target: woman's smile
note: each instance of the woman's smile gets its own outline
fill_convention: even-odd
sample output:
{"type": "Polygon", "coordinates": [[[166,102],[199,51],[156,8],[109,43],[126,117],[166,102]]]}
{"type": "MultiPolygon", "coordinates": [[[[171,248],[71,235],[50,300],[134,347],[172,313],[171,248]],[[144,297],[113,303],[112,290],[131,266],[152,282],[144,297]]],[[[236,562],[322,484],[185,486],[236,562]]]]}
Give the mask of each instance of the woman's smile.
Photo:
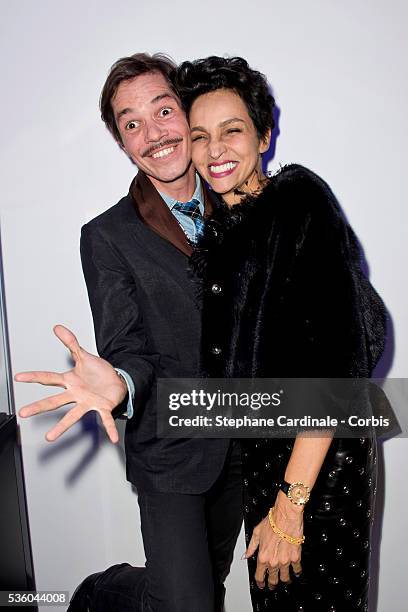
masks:
{"type": "Polygon", "coordinates": [[[260,189],[264,179],[261,163],[261,154],[269,148],[269,131],[267,138],[261,139],[249,114],[245,103],[237,93],[230,89],[220,89],[199,96],[192,105],[189,116],[192,141],[192,159],[197,170],[216,192],[220,194],[228,205],[232,205],[240,201],[244,193],[253,193],[260,189]]]}
{"type": "Polygon", "coordinates": [[[216,179],[222,178],[229,175],[233,173],[238,166],[239,162],[235,161],[223,161],[225,162],[214,163],[214,162],[208,165],[209,171],[210,176],[216,179]]]}

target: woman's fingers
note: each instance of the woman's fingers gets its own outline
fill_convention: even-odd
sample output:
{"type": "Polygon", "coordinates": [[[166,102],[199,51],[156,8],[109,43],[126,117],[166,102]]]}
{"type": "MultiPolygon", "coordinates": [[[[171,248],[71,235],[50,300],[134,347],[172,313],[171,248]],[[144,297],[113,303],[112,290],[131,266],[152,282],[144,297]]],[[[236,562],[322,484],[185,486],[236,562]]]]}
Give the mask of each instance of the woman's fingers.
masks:
{"type": "Polygon", "coordinates": [[[269,565],[268,568],[268,588],[273,591],[276,587],[278,583],[279,577],[279,567],[277,567],[269,565]]]}
{"type": "Polygon", "coordinates": [[[254,530],[253,534],[245,554],[245,558],[249,558],[250,557],[254,554],[257,549],[259,545],[259,536],[256,530],[254,530]]]}
{"type": "Polygon", "coordinates": [[[260,563],[259,560],[258,561],[255,574],[255,580],[258,587],[258,588],[263,589],[265,586],[265,579],[268,566],[266,563],[260,563]]]}
{"type": "Polygon", "coordinates": [[[302,568],[300,560],[299,562],[292,562],[292,568],[295,576],[299,576],[302,572],[302,568]]]}
{"type": "Polygon", "coordinates": [[[285,564],[287,565],[281,565],[279,569],[279,575],[281,582],[288,583],[292,582],[291,581],[289,570],[290,564],[285,564]]]}

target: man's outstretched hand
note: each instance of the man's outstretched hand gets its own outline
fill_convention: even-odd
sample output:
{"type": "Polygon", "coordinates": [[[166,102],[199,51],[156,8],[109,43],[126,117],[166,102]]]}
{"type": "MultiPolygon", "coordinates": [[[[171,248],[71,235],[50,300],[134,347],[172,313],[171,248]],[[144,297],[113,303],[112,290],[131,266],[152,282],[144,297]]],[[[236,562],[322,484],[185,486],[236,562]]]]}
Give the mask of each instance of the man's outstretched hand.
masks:
{"type": "Polygon", "coordinates": [[[40,371],[22,372],[15,375],[14,380],[18,382],[39,383],[43,385],[62,387],[65,391],[22,407],[19,412],[20,417],[28,417],[53,410],[70,403],[75,404],[53,428],[47,432],[46,437],[47,441],[54,441],[75,423],[79,421],[83,415],[92,410],[97,411],[101,417],[102,423],[110,439],[114,443],[118,442],[119,436],[112,414],[113,409],[122,402],[127,393],[127,387],[125,382],[108,362],[101,358],[88,352],[81,348],[75,335],[67,328],[61,325],[55,325],[54,332],[61,342],[69,349],[75,365],[73,369],[63,373],[40,371]]]}

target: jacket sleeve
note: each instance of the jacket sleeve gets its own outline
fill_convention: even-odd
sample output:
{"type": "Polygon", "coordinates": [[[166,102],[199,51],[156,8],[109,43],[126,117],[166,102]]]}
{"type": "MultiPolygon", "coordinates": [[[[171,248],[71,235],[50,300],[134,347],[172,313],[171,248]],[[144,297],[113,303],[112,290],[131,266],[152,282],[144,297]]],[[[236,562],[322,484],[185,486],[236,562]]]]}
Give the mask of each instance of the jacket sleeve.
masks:
{"type": "Polygon", "coordinates": [[[303,305],[303,324],[307,334],[309,357],[315,368],[314,376],[339,377],[366,377],[370,376],[383,351],[385,336],[385,308],[380,298],[362,271],[360,247],[352,230],[345,219],[337,201],[328,185],[315,174],[305,169],[300,173],[299,197],[301,201],[303,221],[298,243],[298,251],[294,272],[293,285],[298,293],[296,302],[303,305]]]}
{"type": "MultiPolygon", "coordinates": [[[[86,224],[82,229],[80,247],[82,265],[92,312],[98,353],[113,366],[126,371],[132,379],[135,387],[134,406],[135,411],[143,404],[150,395],[159,363],[158,355],[149,349],[149,340],[143,325],[143,318],[139,305],[135,280],[123,259],[113,245],[109,243],[97,226],[86,224]]],[[[115,416],[126,411],[126,400],[115,411],[115,416]]]]}

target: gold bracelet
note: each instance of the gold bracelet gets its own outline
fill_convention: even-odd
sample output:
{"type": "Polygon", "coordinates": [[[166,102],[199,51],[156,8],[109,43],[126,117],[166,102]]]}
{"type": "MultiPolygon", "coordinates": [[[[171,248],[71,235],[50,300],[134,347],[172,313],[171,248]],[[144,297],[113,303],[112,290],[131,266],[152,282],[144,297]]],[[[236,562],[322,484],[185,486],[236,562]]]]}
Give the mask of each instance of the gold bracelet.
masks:
{"type": "Polygon", "coordinates": [[[281,538],[287,542],[291,544],[299,545],[303,544],[305,540],[305,536],[298,537],[294,537],[287,534],[277,527],[274,521],[272,514],[274,507],[269,510],[268,516],[270,525],[273,531],[281,538]]]}

